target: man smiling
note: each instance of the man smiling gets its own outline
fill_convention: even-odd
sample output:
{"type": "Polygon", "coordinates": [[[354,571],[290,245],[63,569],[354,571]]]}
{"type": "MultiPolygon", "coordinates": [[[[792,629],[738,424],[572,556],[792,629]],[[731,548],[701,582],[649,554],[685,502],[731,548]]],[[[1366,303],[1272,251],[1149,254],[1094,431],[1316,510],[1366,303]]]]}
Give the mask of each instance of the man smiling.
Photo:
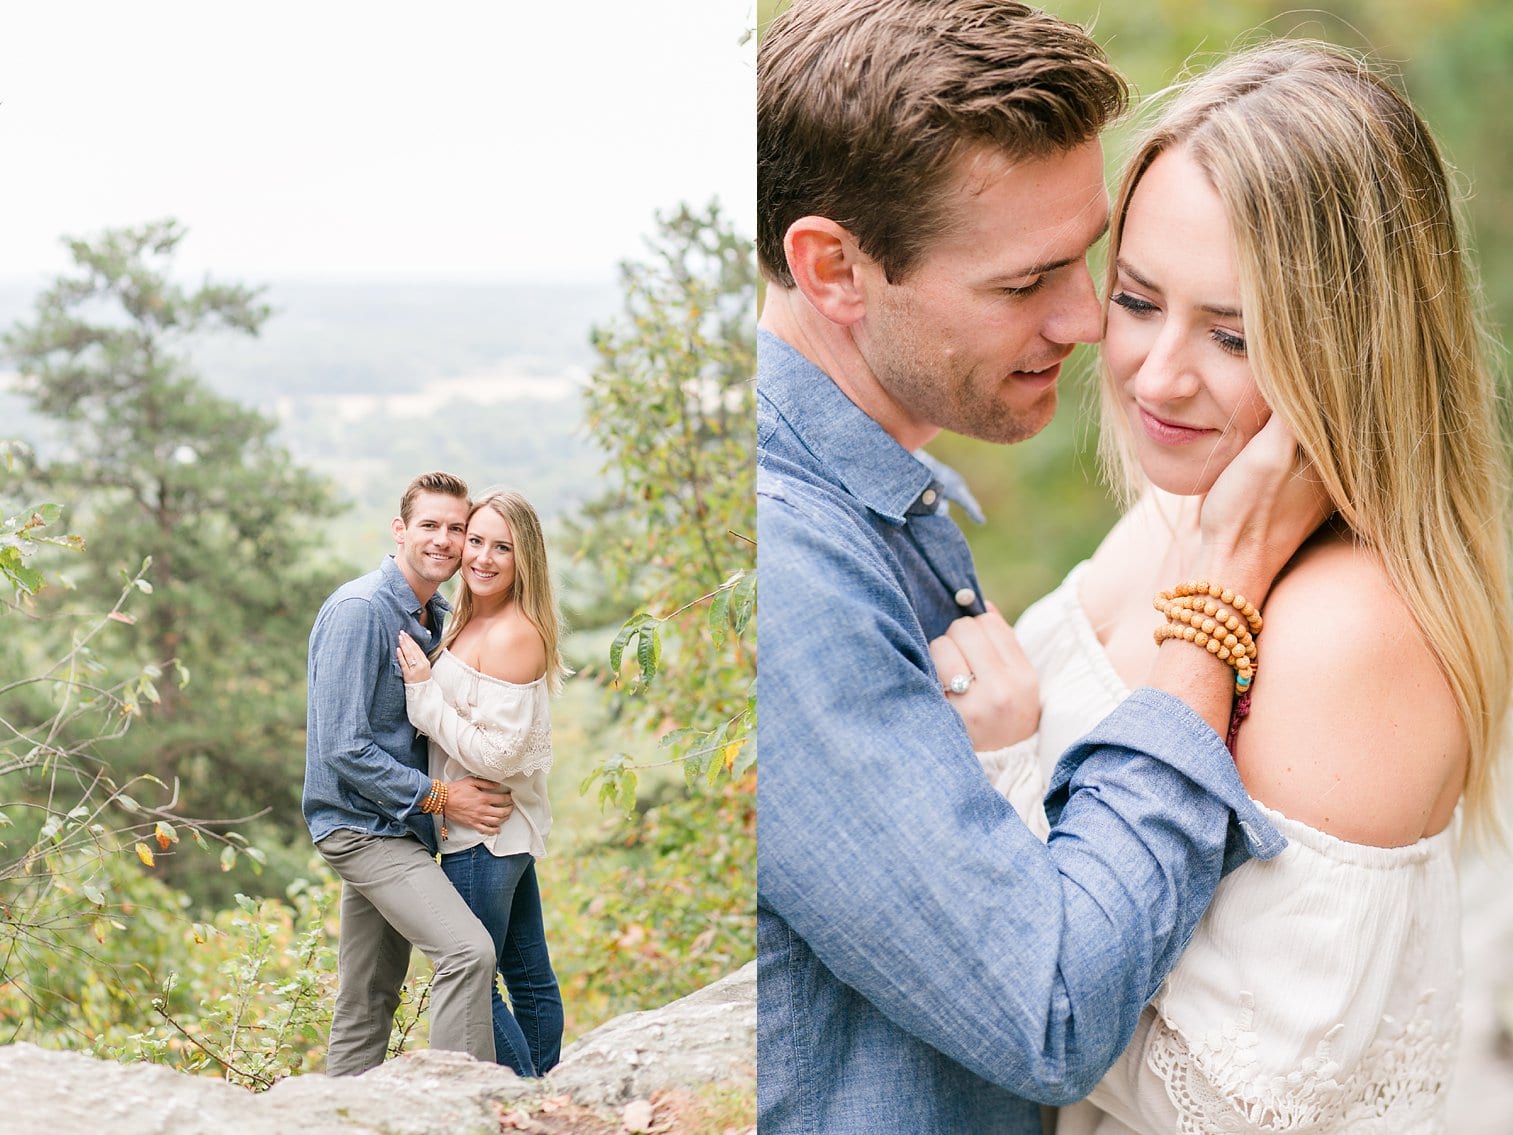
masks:
{"type": "Polygon", "coordinates": [[[436,967],[431,993],[431,1043],[434,1048],[464,1051],[487,1063],[495,1060],[490,999],[496,957],[490,936],[447,879],[437,861],[433,814],[441,813],[489,835],[510,815],[509,797],[498,786],[472,776],[445,785],[429,777],[427,745],[410,724],[396,651],[401,630],[427,651],[440,643],[448,605],[436,592],[459,568],[469,506],[467,485],[457,477],[438,472],[419,475],[407,486],[391,528],[398,548],[377,569],[337,589],[320,609],[310,637],[307,758],[302,809],[317,849],[343,881],[338,968],[339,986],[326,1058],[330,1075],[358,1074],[383,1062],[413,943],[436,967]]]}

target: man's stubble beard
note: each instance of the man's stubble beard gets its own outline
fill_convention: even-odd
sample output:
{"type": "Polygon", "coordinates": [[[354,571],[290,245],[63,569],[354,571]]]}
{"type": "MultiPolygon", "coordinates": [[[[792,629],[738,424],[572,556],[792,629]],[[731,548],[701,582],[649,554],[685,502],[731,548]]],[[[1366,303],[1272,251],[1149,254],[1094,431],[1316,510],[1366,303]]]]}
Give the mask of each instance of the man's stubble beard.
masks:
{"type": "Polygon", "coordinates": [[[949,356],[935,367],[919,357],[916,335],[899,335],[891,366],[876,376],[892,398],[917,420],[961,435],[997,444],[1013,444],[1030,439],[1050,424],[1057,407],[1059,382],[1046,390],[1030,407],[1016,408],[997,396],[1007,380],[999,379],[988,391],[977,380],[976,371],[963,374],[951,373],[949,356]]]}

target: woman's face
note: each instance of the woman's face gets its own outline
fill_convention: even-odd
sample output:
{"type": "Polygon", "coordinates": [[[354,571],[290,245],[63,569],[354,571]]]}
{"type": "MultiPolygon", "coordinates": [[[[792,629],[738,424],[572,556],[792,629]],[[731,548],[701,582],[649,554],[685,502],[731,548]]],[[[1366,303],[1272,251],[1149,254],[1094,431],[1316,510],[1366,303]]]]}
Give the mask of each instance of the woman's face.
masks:
{"type": "Polygon", "coordinates": [[[1205,494],[1231,460],[1271,415],[1253,380],[1247,358],[1232,235],[1219,196],[1183,147],[1162,152],[1150,165],[1131,196],[1118,253],[1116,282],[1110,298],[1103,352],[1115,394],[1128,417],[1138,459],[1145,476],[1159,488],[1181,495],[1205,494]]]}
{"type": "Polygon", "coordinates": [[[477,509],[469,521],[462,555],[462,570],[464,583],[475,596],[507,595],[513,590],[515,578],[514,542],[509,523],[488,505],[477,509]]]}

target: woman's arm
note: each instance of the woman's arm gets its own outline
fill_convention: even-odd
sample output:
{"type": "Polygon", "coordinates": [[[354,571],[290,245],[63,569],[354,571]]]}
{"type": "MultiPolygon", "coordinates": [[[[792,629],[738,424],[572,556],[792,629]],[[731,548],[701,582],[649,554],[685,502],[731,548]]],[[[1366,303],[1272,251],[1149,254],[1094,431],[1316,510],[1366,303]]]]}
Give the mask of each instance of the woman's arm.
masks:
{"type": "Polygon", "coordinates": [[[403,637],[400,650],[407,663],[405,690],[408,716],[417,730],[436,741],[444,751],[475,775],[498,781],[543,770],[551,765],[550,745],[534,744],[534,695],[529,689],[493,688],[482,720],[467,720],[448,702],[419,649],[411,640],[403,637]]]}

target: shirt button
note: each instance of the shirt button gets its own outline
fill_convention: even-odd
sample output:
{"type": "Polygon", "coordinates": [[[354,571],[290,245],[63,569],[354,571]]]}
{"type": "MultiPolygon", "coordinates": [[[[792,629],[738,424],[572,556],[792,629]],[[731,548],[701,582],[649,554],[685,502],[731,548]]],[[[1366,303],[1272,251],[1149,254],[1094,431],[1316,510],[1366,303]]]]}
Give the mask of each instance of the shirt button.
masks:
{"type": "Polygon", "coordinates": [[[955,592],[954,598],[957,605],[961,607],[968,607],[975,603],[977,599],[977,594],[972,588],[964,587],[955,592]]]}
{"type": "Polygon", "coordinates": [[[932,488],[924,491],[920,498],[923,504],[927,506],[934,506],[938,498],[938,493],[932,488]]]}

